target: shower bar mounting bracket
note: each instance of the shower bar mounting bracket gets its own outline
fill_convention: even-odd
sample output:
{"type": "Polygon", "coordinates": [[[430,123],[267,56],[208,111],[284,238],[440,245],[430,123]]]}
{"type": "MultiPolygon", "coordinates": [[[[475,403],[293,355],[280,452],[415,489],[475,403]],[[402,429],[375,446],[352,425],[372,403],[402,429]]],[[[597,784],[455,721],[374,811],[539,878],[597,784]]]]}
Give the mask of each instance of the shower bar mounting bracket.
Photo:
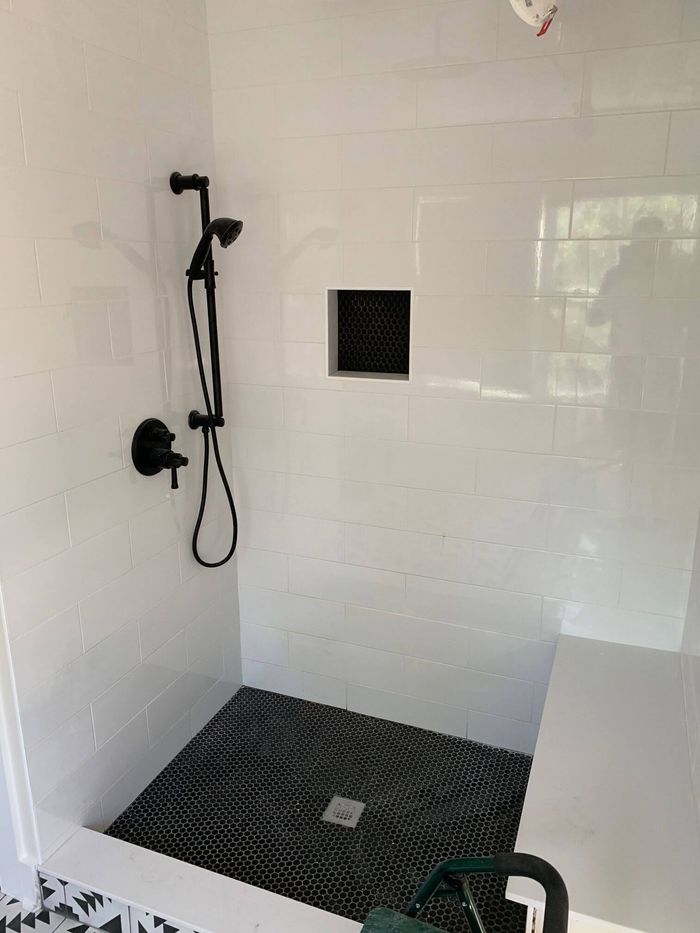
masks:
{"type": "Polygon", "coordinates": [[[184,175],[178,171],[171,173],[170,180],[170,187],[173,193],[180,195],[186,190],[195,190],[200,191],[209,187],[209,180],[208,176],[201,176],[197,174],[184,175]]]}

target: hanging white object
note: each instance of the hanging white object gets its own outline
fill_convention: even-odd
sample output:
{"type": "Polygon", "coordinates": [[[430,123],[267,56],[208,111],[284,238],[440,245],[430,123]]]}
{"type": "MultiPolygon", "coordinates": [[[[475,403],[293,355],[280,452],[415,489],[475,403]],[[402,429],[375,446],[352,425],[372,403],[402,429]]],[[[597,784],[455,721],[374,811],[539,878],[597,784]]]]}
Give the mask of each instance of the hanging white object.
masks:
{"type": "Polygon", "coordinates": [[[547,31],[558,10],[557,6],[549,0],[510,0],[511,5],[518,16],[525,22],[538,29],[538,36],[544,35],[547,31]]]}

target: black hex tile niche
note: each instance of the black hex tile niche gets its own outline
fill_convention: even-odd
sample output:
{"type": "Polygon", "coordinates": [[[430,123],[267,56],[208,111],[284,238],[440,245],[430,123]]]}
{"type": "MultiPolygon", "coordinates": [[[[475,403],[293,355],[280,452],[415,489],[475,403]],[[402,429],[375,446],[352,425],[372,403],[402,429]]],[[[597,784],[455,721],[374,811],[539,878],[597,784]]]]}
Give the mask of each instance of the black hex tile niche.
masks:
{"type": "MultiPolygon", "coordinates": [[[[403,910],[431,869],[445,858],[460,856],[485,856],[513,850],[531,764],[529,756],[244,686],[107,830],[109,835],[360,922],[375,905],[403,910]],[[366,805],[355,829],[322,821],[322,815],[335,794],[366,805]]],[[[494,875],[473,876],[472,889],[488,933],[523,933],[527,909],[504,899],[506,880],[494,875]]],[[[420,918],[449,933],[467,933],[465,918],[451,901],[435,901],[420,918]]]]}
{"type": "Polygon", "coordinates": [[[329,292],[329,374],[334,375],[350,375],[408,379],[410,365],[410,334],[411,294],[409,290],[365,290],[340,289],[329,292]]]}

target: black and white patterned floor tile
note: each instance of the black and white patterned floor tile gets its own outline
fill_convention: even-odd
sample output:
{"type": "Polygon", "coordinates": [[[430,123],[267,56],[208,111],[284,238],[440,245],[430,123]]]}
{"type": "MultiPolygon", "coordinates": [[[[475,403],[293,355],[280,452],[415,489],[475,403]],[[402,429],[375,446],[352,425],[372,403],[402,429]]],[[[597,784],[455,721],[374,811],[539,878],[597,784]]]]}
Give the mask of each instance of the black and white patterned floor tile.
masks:
{"type": "Polygon", "coordinates": [[[145,912],[136,908],[130,908],[130,913],[131,933],[197,933],[193,928],[174,923],[156,915],[145,912]]]}
{"type": "Polygon", "coordinates": [[[111,899],[96,892],[80,889],[75,885],[41,872],[39,876],[43,906],[60,913],[63,919],[69,915],[65,925],[57,933],[150,933],[198,933],[192,928],[172,921],[111,899]]]}
{"type": "Polygon", "coordinates": [[[45,909],[41,909],[35,912],[26,911],[16,899],[9,897],[5,897],[0,904],[0,933],[54,933],[64,921],[65,917],[45,909]]]}
{"type": "Polygon", "coordinates": [[[39,876],[42,901],[44,907],[70,918],[74,923],[74,930],[61,929],[61,933],[83,933],[89,929],[100,930],[106,933],[129,933],[129,919],[128,906],[104,895],[41,872],[39,876]]]}
{"type": "Polygon", "coordinates": [[[88,925],[82,924],[70,918],[63,917],[63,923],[55,933],[98,933],[98,931],[88,925]]]}

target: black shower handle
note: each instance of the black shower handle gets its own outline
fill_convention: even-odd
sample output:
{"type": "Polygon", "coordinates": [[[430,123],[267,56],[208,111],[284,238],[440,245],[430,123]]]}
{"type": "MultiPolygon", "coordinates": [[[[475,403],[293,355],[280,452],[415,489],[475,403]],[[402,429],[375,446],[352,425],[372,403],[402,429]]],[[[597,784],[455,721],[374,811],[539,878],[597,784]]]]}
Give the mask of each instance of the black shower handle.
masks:
{"type": "Polygon", "coordinates": [[[179,488],[177,473],[178,469],[188,465],[189,459],[181,454],[168,450],[164,458],[164,464],[166,468],[170,468],[171,472],[171,489],[175,490],[179,488]]]}
{"type": "Polygon", "coordinates": [[[189,462],[189,459],[181,454],[170,450],[163,451],[163,459],[165,468],[177,469],[183,466],[187,466],[189,462]]]}
{"type": "Polygon", "coordinates": [[[161,427],[155,426],[150,430],[154,439],[157,439],[168,445],[176,439],[176,434],[171,432],[166,426],[161,427]]]}

